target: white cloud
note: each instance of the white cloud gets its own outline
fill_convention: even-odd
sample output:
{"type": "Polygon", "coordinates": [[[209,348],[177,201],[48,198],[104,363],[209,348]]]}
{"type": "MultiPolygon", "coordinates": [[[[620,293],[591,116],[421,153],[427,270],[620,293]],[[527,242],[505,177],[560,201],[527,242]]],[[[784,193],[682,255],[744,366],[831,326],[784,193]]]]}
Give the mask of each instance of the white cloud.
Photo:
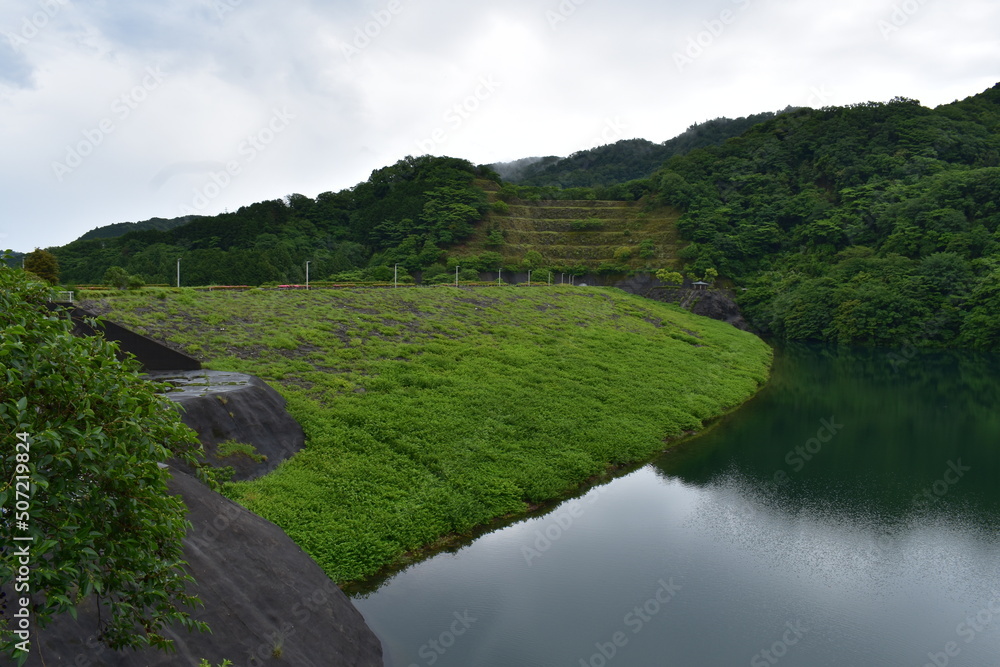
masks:
{"type": "Polygon", "coordinates": [[[932,106],[975,94],[996,83],[1000,45],[993,35],[1000,9],[988,0],[909,1],[919,9],[896,20],[887,36],[879,21],[892,21],[897,1],[812,3],[783,0],[717,0],[707,3],[589,0],[518,0],[500,5],[438,0],[373,0],[354,4],[303,2],[282,5],[255,0],[168,0],[162,3],[109,3],[103,0],[9,0],[0,9],[0,138],[8,159],[0,163],[0,240],[19,250],[66,243],[94,227],[119,221],[175,216],[207,189],[206,214],[296,192],[310,195],[351,186],[406,155],[428,152],[487,162],[537,155],[568,154],[602,141],[638,137],[664,142],[695,122],[798,105],[843,104],[906,94],[932,106]],[[276,112],[295,116],[250,161],[247,141],[266,132],[276,112]],[[73,151],[89,151],[61,181],[52,163],[67,163],[73,151]],[[150,87],[149,68],[164,72],[163,80],[150,87]],[[692,60],[678,69],[676,53],[692,60]],[[223,173],[235,161],[239,174],[223,173]]]}

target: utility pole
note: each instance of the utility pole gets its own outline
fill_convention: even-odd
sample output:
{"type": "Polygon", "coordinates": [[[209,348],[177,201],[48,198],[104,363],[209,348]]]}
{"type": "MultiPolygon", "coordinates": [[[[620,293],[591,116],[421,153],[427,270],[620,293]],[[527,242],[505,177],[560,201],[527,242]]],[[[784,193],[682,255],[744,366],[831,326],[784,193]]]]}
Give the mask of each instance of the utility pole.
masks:
{"type": "Polygon", "coordinates": [[[459,266],[456,266],[455,279],[455,284],[456,288],[458,287],[459,277],[459,266]]]}
{"type": "Polygon", "coordinates": [[[398,264],[394,264],[394,288],[398,287],[398,264]]]}
{"type": "Polygon", "coordinates": [[[306,275],[306,289],[309,290],[309,269],[310,261],[306,261],[305,263],[306,275]]]}
{"type": "Polygon", "coordinates": [[[180,288],[181,284],[180,272],[180,268],[181,258],[178,258],[177,263],[177,288],[180,288]]]}

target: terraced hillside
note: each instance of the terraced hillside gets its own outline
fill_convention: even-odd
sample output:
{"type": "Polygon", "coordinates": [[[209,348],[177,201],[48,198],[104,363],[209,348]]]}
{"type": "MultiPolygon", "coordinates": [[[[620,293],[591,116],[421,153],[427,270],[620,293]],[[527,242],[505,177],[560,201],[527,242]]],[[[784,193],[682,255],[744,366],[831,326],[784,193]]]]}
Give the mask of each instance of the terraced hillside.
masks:
{"type": "MultiPolygon", "coordinates": [[[[653,208],[642,202],[587,200],[546,200],[532,201],[512,199],[496,206],[477,227],[474,236],[451,253],[460,257],[491,251],[500,253],[505,265],[522,264],[528,252],[536,250],[542,257],[541,266],[558,267],[582,266],[589,270],[652,270],[674,265],[681,244],[675,227],[680,212],[667,207],[653,208]]],[[[480,181],[491,203],[502,201],[496,183],[480,181]]]]}

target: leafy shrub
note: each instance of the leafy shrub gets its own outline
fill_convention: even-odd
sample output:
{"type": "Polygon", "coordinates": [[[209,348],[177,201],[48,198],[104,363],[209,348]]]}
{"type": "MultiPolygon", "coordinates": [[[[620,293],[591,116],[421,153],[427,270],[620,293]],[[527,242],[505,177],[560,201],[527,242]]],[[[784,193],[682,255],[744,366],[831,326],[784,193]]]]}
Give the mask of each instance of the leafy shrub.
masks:
{"type": "MultiPolygon", "coordinates": [[[[0,269],[0,414],[0,438],[5,444],[0,459],[0,479],[13,480],[16,475],[30,475],[34,487],[45,491],[31,495],[29,533],[32,539],[33,616],[42,627],[56,615],[68,613],[93,594],[102,613],[101,638],[111,648],[171,647],[162,629],[174,623],[188,629],[208,629],[181,609],[198,603],[185,589],[191,579],[184,571],[181,541],[186,531],[185,508],[181,499],[166,492],[167,472],[158,467],[159,462],[176,457],[196,467],[197,437],[156,392],[157,386],[140,377],[136,363],[117,360],[116,347],[101,337],[74,337],[70,318],[52,317],[45,305],[50,291],[28,280],[23,272],[0,269]]],[[[13,642],[9,616],[0,617],[0,645],[13,659],[19,652],[13,642]]],[[[13,558],[0,558],[0,582],[13,580],[13,558]]],[[[15,499],[13,487],[0,487],[0,507],[9,508],[15,499]]]]}
{"type": "Polygon", "coordinates": [[[229,440],[219,444],[216,448],[217,457],[224,458],[241,455],[245,456],[258,463],[266,461],[268,457],[259,453],[253,445],[248,443],[243,443],[233,440],[229,440]]]}
{"type": "Polygon", "coordinates": [[[613,257],[617,262],[622,263],[627,262],[631,258],[633,250],[631,247],[625,246],[617,248],[614,252],[613,257]]]}
{"type": "Polygon", "coordinates": [[[571,231],[597,231],[603,228],[604,224],[600,219],[592,218],[584,220],[575,220],[570,223],[571,231]]]}

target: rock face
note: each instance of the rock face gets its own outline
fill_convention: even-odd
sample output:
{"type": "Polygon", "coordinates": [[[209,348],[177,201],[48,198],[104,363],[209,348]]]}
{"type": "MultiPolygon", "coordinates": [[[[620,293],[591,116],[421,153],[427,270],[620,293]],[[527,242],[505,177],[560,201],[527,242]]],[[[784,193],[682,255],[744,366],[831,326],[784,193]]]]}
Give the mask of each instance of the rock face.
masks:
{"type": "Polygon", "coordinates": [[[201,368],[201,364],[198,360],[147,337],[130,330],[114,322],[105,321],[97,325],[96,329],[86,321],[97,317],[96,313],[66,304],[54,304],[51,308],[59,308],[66,311],[75,324],[74,333],[81,336],[103,335],[106,339],[119,343],[119,357],[123,358],[126,354],[133,354],[145,370],[152,371],[169,369],[196,370],[201,368]]]}
{"type": "Polygon", "coordinates": [[[638,274],[613,284],[615,286],[627,292],[664,302],[677,304],[695,314],[726,322],[742,330],[751,331],[750,324],[744,319],[731,291],[718,289],[702,290],[664,286],[660,281],[650,274],[638,274]]]}
{"type": "Polygon", "coordinates": [[[150,372],[150,379],[171,384],[175,389],[165,394],[180,406],[182,421],[198,433],[199,440],[205,448],[207,462],[214,467],[232,466],[235,470],[234,480],[253,479],[274,470],[279,464],[304,447],[304,431],[285,409],[285,399],[261,379],[249,375],[216,371],[150,372]],[[247,454],[221,455],[219,445],[228,441],[249,444],[255,449],[258,460],[247,454]]]}
{"type": "Polygon", "coordinates": [[[695,314],[726,322],[744,331],[748,331],[752,329],[743,316],[731,293],[724,290],[689,290],[689,294],[683,296],[681,305],[695,314]]]}
{"type": "MultiPolygon", "coordinates": [[[[28,667],[197,667],[203,657],[215,667],[226,658],[236,667],[261,667],[267,665],[380,667],[383,663],[381,644],[343,592],[330,580],[317,564],[277,526],[215,492],[175,466],[168,490],[183,497],[192,526],[185,538],[183,556],[196,583],[190,589],[205,605],[191,612],[194,619],[207,622],[212,633],[190,633],[182,628],[170,628],[163,634],[175,642],[176,652],[168,654],[154,650],[115,652],[96,641],[99,615],[94,599],[80,606],[76,621],[67,613],[34,635],[28,667]]],[[[267,473],[304,446],[302,427],[284,410],[285,400],[262,380],[248,375],[207,371],[150,373],[151,380],[170,383],[175,389],[166,394],[182,408],[182,420],[197,432],[212,466],[234,466],[237,479],[250,479],[267,473]],[[230,440],[253,445],[260,462],[244,454],[219,456],[218,445],[230,440]]]]}
{"type": "Polygon", "coordinates": [[[97,621],[96,604],[83,605],[76,620],[66,614],[35,634],[32,653],[27,663],[30,667],[196,667],[204,657],[214,666],[229,658],[235,667],[254,667],[292,665],[298,667],[343,666],[379,667],[383,664],[381,644],[343,592],[324,573],[281,529],[211,490],[192,477],[172,470],[171,493],[179,494],[189,509],[193,527],[184,541],[184,556],[197,583],[191,589],[206,605],[192,612],[195,619],[207,622],[213,633],[189,633],[183,629],[166,631],[167,638],[175,640],[176,652],[169,654],[153,650],[114,652],[96,642],[97,621]]]}

